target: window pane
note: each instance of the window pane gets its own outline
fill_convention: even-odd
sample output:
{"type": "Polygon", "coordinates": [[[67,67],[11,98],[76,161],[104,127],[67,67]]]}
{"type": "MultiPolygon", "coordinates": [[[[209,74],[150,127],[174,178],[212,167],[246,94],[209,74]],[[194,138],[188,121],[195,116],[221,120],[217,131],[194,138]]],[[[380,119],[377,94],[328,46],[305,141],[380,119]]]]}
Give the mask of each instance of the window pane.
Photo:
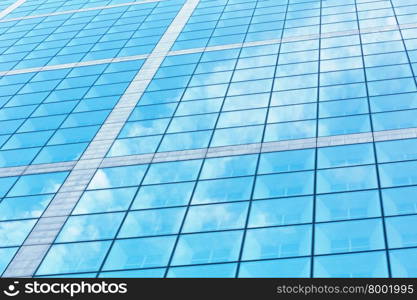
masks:
{"type": "Polygon", "coordinates": [[[96,173],[90,183],[87,189],[92,189],[109,188],[127,186],[139,185],[140,182],[146,170],[147,165],[137,165],[139,166],[134,166],[120,167],[100,169],[96,173]]]}
{"type": "Polygon", "coordinates": [[[160,278],[164,277],[165,269],[145,269],[143,270],[136,270],[124,271],[104,272],[100,273],[99,278],[160,278]]]}
{"type": "Polygon", "coordinates": [[[384,189],[381,191],[384,205],[384,211],[386,215],[412,214],[417,214],[417,187],[404,187],[402,188],[384,189]]]}
{"type": "Polygon", "coordinates": [[[201,164],[202,160],[190,160],[188,161],[171,162],[152,164],[144,180],[144,184],[150,184],[170,182],[177,182],[182,181],[195,180],[198,174],[201,164]]]}
{"type": "Polygon", "coordinates": [[[244,200],[249,200],[252,189],[253,177],[243,177],[239,178],[223,179],[215,180],[201,181],[198,183],[193,197],[192,204],[212,203],[217,202],[224,202],[244,200]]]}
{"type": "Polygon", "coordinates": [[[305,149],[307,150],[287,151],[269,153],[265,153],[261,154],[259,165],[258,173],[260,174],[273,173],[293,171],[308,170],[314,168],[315,153],[315,149],[305,149]]]}
{"type": "Polygon", "coordinates": [[[257,155],[246,155],[244,156],[235,156],[219,158],[214,158],[206,159],[202,170],[200,175],[200,179],[205,179],[240,176],[249,175],[254,175],[257,160],[257,155]]]}
{"type": "Polygon", "coordinates": [[[243,203],[236,203],[218,204],[195,206],[191,207],[188,212],[183,229],[183,232],[208,231],[232,229],[238,229],[244,227],[246,219],[248,204],[247,202],[243,203]]]}
{"type": "Polygon", "coordinates": [[[315,254],[329,254],[341,252],[347,252],[371,250],[384,248],[384,241],[381,219],[374,219],[370,220],[364,220],[343,222],[316,224],[315,243],[315,254]]]}
{"type": "Polygon", "coordinates": [[[160,235],[169,234],[173,234],[178,232],[185,212],[185,208],[170,208],[166,209],[149,210],[129,212],[118,235],[120,237],[132,237],[160,235]]]}
{"type": "Polygon", "coordinates": [[[81,243],[61,244],[53,245],[44,259],[36,274],[38,275],[64,273],[98,271],[103,260],[111,243],[110,241],[105,241],[103,242],[89,242],[81,243]]]}
{"type": "Polygon", "coordinates": [[[387,232],[388,244],[390,248],[396,248],[417,246],[417,216],[416,215],[412,216],[407,216],[386,218],[386,228],[387,232]]]}
{"type": "Polygon", "coordinates": [[[0,251],[0,274],[2,274],[13,257],[16,252],[17,252],[18,248],[1,248],[0,251]]]}
{"type": "Polygon", "coordinates": [[[19,246],[23,243],[27,236],[29,234],[36,222],[36,220],[26,220],[22,221],[16,221],[0,222],[0,247],[19,246]]]}
{"type": "Polygon", "coordinates": [[[106,212],[122,210],[126,210],[128,207],[137,189],[138,188],[122,188],[118,189],[113,189],[93,191],[86,191],[82,196],[78,203],[73,212],[75,214],[82,214],[89,213],[106,212]]]}
{"type": "Polygon", "coordinates": [[[390,187],[408,185],[412,185],[417,183],[417,174],[415,171],[417,167],[417,161],[409,161],[411,162],[399,163],[394,163],[379,165],[380,177],[382,187],[390,187]]]}
{"type": "Polygon", "coordinates": [[[373,148],[371,144],[361,144],[357,145],[353,145],[332,147],[318,148],[318,168],[327,168],[336,167],[357,165],[364,164],[369,164],[374,163],[374,157],[373,148]]]}
{"type": "Polygon", "coordinates": [[[299,226],[288,226],[275,228],[255,229],[248,230],[246,236],[242,259],[247,260],[257,259],[278,258],[309,255],[311,251],[311,225],[301,225],[299,226]]]}
{"type": "Polygon", "coordinates": [[[188,203],[195,184],[194,182],[188,182],[184,183],[173,183],[169,184],[159,185],[142,186],[139,190],[132,205],[132,209],[140,209],[173,206],[185,205],[188,203]]]}
{"type": "Polygon", "coordinates": [[[316,222],[331,221],[360,218],[373,217],[381,216],[381,211],[378,191],[364,191],[362,192],[339,193],[324,195],[317,195],[316,200],[316,222]]]}
{"type": "Polygon", "coordinates": [[[392,273],[392,277],[398,277],[405,278],[403,277],[415,278],[417,275],[417,249],[413,249],[393,250],[390,251],[390,261],[392,273]]]}
{"type": "Polygon", "coordinates": [[[253,201],[251,208],[251,212],[249,220],[249,227],[258,227],[284,225],[311,222],[312,218],[313,205],[313,201],[312,197],[296,197],[294,198],[286,198],[267,200],[253,201]]]}
{"type": "Polygon", "coordinates": [[[182,235],[179,240],[174,255],[172,264],[175,265],[209,263],[224,262],[237,260],[239,254],[243,232],[241,231],[232,231],[228,232],[223,232],[207,233],[182,235]]]}
{"type": "Polygon", "coordinates": [[[376,143],[376,148],[378,156],[378,160],[380,163],[407,160],[412,160],[417,159],[417,139],[409,139],[405,140],[388,141],[384,142],[376,143]]]}
{"type": "Polygon", "coordinates": [[[377,183],[375,167],[371,166],[365,166],[361,167],[356,167],[340,168],[327,170],[323,170],[317,171],[317,193],[324,193],[355,190],[377,188],[377,183]]]}
{"type": "Polygon", "coordinates": [[[301,278],[310,277],[310,258],[298,258],[294,259],[287,259],[271,260],[252,262],[243,262],[240,267],[239,274],[239,278],[268,278],[266,277],[275,278],[301,278]]]}
{"type": "Polygon", "coordinates": [[[384,252],[372,252],[368,253],[363,253],[349,254],[325,256],[319,256],[314,258],[314,277],[346,277],[350,278],[361,277],[365,277],[369,278],[374,277],[388,277],[387,259],[384,252]]]}
{"type": "Polygon", "coordinates": [[[53,196],[54,195],[39,195],[37,196],[15,197],[11,198],[7,198],[3,199],[0,203],[0,221],[7,220],[20,219],[35,218],[40,217],[44,210],[46,208],[53,196]]]}
{"type": "Polygon", "coordinates": [[[313,179],[314,177],[312,172],[295,172],[297,173],[292,173],[269,175],[258,176],[256,182],[254,194],[255,199],[269,198],[287,196],[304,195],[313,193],[313,179]]]}
{"type": "Polygon", "coordinates": [[[237,264],[211,264],[213,265],[208,265],[185,267],[180,267],[170,268],[167,277],[170,278],[232,278],[235,276],[237,264]]]}
{"type": "Polygon", "coordinates": [[[118,229],[124,215],[123,213],[108,213],[106,214],[101,214],[82,216],[73,216],[69,217],[57,238],[56,242],[65,242],[82,241],[104,239],[110,239],[114,237],[118,229]]]}
{"type": "Polygon", "coordinates": [[[3,177],[5,178],[0,178],[0,197],[3,197],[8,191],[12,185],[16,182],[17,178],[18,177],[3,177]]]}
{"type": "Polygon", "coordinates": [[[135,239],[116,240],[106,260],[103,270],[131,269],[136,268],[140,268],[164,266],[167,264],[175,241],[175,237],[170,236],[166,237],[144,238],[135,239]]]}
{"type": "Polygon", "coordinates": [[[68,172],[61,172],[59,173],[52,173],[32,175],[21,176],[7,195],[10,197],[15,196],[19,196],[39,194],[55,193],[59,188],[67,176],[68,172]]]}

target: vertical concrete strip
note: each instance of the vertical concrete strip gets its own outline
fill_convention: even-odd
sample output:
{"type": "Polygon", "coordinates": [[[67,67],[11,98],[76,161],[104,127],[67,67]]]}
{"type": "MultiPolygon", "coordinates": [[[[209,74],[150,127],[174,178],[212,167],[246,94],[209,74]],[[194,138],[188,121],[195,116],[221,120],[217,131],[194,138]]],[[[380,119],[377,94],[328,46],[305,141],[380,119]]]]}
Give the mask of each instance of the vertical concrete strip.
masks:
{"type": "Polygon", "coordinates": [[[0,13],[0,19],[4,18],[4,17],[17,8],[21,5],[27,1],[25,0],[19,0],[17,1],[2,11],[0,13]]]}
{"type": "Polygon", "coordinates": [[[187,0],[152,52],[123,95],[97,134],[73,169],[70,173],[51,203],[9,265],[2,277],[32,277],[54,240],[91,179],[134,108],[177,38],[198,4],[200,0],[187,0]]]}

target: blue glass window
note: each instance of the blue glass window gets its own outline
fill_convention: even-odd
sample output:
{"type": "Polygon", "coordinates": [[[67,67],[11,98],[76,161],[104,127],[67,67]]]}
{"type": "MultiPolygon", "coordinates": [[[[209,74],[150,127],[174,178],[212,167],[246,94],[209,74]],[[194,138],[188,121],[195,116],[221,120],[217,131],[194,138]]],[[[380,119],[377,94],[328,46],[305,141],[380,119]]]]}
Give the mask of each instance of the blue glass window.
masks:
{"type": "Polygon", "coordinates": [[[381,216],[381,211],[378,191],[359,191],[361,192],[338,193],[323,195],[318,195],[316,198],[316,221],[318,222],[362,218],[381,216]]]}
{"type": "Polygon", "coordinates": [[[376,173],[375,167],[371,166],[363,166],[359,167],[352,167],[323,170],[317,171],[317,193],[324,193],[355,190],[377,188],[377,184],[376,173]]]}
{"type": "Polygon", "coordinates": [[[41,132],[36,132],[16,134],[11,137],[3,146],[2,149],[14,149],[19,148],[32,147],[41,146],[45,144],[48,139],[49,139],[53,132],[51,131],[39,131],[41,132]]]}
{"type": "Polygon", "coordinates": [[[348,166],[364,164],[370,164],[374,163],[374,154],[372,144],[360,144],[356,145],[352,145],[332,147],[319,148],[317,153],[318,157],[318,168],[326,168],[348,166]]]}
{"type": "Polygon", "coordinates": [[[82,241],[104,239],[110,239],[114,237],[123,218],[124,214],[120,213],[108,213],[104,214],[98,214],[82,216],[70,216],[58,236],[55,242],[65,242],[82,241]]]}
{"type": "Polygon", "coordinates": [[[256,182],[254,194],[254,198],[257,199],[278,197],[311,194],[313,193],[313,182],[314,176],[313,172],[297,172],[295,173],[291,173],[268,175],[258,176],[256,182]]]}
{"type": "Polygon", "coordinates": [[[248,202],[242,203],[231,203],[219,204],[192,206],[189,210],[182,231],[184,232],[207,231],[234,229],[238,229],[244,227],[248,206],[248,202]]]}
{"type": "Polygon", "coordinates": [[[263,124],[265,120],[267,109],[253,109],[251,110],[243,110],[239,111],[225,112],[221,113],[217,124],[217,128],[222,128],[239,126],[250,125],[254,125],[263,124]]]}
{"type": "Polygon", "coordinates": [[[70,144],[64,145],[48,146],[43,148],[39,153],[36,158],[33,162],[33,164],[47,163],[51,163],[69,161],[77,160],[82,154],[86,148],[88,144],[86,143],[79,143],[77,144],[70,144]]]}
{"type": "Polygon", "coordinates": [[[400,129],[416,127],[417,125],[416,117],[417,113],[417,110],[408,110],[389,112],[385,112],[372,115],[373,125],[375,131],[400,129]]]}
{"type": "Polygon", "coordinates": [[[239,273],[239,278],[265,278],[269,277],[274,278],[295,278],[310,277],[310,258],[293,258],[291,259],[267,260],[263,261],[251,262],[245,262],[241,263],[239,273]]]}
{"type": "Polygon", "coordinates": [[[235,276],[237,264],[224,263],[226,264],[214,264],[197,266],[179,267],[170,268],[170,269],[167,275],[168,278],[232,278],[235,276]]]}
{"type": "Polygon", "coordinates": [[[126,210],[131,202],[132,198],[133,198],[137,188],[120,188],[116,189],[112,189],[93,191],[86,191],[82,196],[74,210],[74,214],[94,213],[101,212],[108,212],[113,211],[126,210]]]}
{"type": "Polygon", "coordinates": [[[181,102],[178,107],[175,114],[177,116],[183,116],[195,114],[200,113],[208,113],[217,112],[219,111],[222,104],[223,100],[222,98],[214,98],[216,99],[199,100],[187,102],[181,102]]]}
{"type": "Polygon", "coordinates": [[[0,198],[4,196],[8,191],[12,185],[16,182],[17,178],[18,177],[3,177],[1,178],[0,179],[0,198]]]}
{"type": "Polygon", "coordinates": [[[35,218],[40,217],[44,210],[52,199],[53,195],[39,195],[35,196],[17,197],[3,199],[0,203],[0,221],[7,220],[20,219],[35,218]]]}
{"type": "Polygon", "coordinates": [[[0,222],[0,247],[19,246],[23,243],[29,233],[35,224],[37,220],[24,220],[22,221],[14,221],[0,222]]]}
{"type": "Polygon", "coordinates": [[[147,136],[143,137],[124,139],[119,139],[115,141],[113,145],[109,151],[107,156],[111,157],[133,155],[138,154],[153,153],[157,148],[161,139],[161,136],[147,136]]]}
{"type": "Polygon", "coordinates": [[[384,242],[382,224],[381,219],[372,219],[368,220],[364,220],[340,222],[317,224],[315,232],[315,254],[329,254],[341,252],[350,252],[372,250],[380,249],[384,248],[384,242]]]}
{"type": "Polygon", "coordinates": [[[384,206],[384,211],[386,215],[414,214],[417,214],[417,187],[409,187],[386,189],[381,190],[384,206]]]}
{"type": "Polygon", "coordinates": [[[44,259],[36,273],[37,275],[48,274],[84,272],[98,271],[111,243],[110,241],[104,241],[102,242],[89,242],[79,243],[61,244],[53,245],[44,259]]]}
{"type": "Polygon", "coordinates": [[[89,185],[87,189],[92,189],[109,188],[127,186],[139,185],[146,171],[147,165],[138,165],[136,166],[119,167],[111,168],[99,169],[94,176],[89,185]]]}
{"type": "Polygon", "coordinates": [[[388,277],[387,259],[386,258],[385,252],[376,252],[360,253],[339,255],[319,256],[314,258],[314,277],[345,277],[352,278],[365,277],[370,278],[374,277],[379,278],[384,277],[388,277]]]}
{"type": "Polygon", "coordinates": [[[52,173],[31,175],[21,176],[7,195],[8,197],[40,194],[55,193],[59,188],[67,176],[68,172],[61,172],[57,173],[52,173]]]}
{"type": "Polygon", "coordinates": [[[332,117],[345,116],[349,115],[364,114],[368,113],[368,106],[366,98],[358,98],[356,99],[349,99],[345,100],[331,101],[323,102],[319,103],[319,115],[321,118],[332,117]]]}
{"type": "Polygon", "coordinates": [[[307,150],[286,151],[270,153],[265,153],[261,154],[258,171],[259,174],[273,173],[295,171],[308,170],[314,168],[315,153],[315,149],[305,149],[307,150]]]}
{"type": "Polygon", "coordinates": [[[114,243],[104,265],[103,270],[127,269],[140,268],[164,266],[167,264],[176,238],[168,235],[167,237],[158,237],[134,239],[118,240],[114,243]]]}
{"type": "Polygon", "coordinates": [[[379,165],[380,179],[381,183],[381,187],[390,187],[417,184],[417,175],[415,171],[416,170],[417,162],[411,161],[412,162],[394,163],[379,165]]]}
{"type": "Polygon", "coordinates": [[[16,252],[18,248],[1,248],[0,251],[0,274],[2,274],[13,257],[16,252]]]}
{"type": "Polygon", "coordinates": [[[302,121],[283,123],[274,124],[270,124],[266,126],[264,141],[267,142],[287,140],[309,138],[316,136],[316,121],[309,120],[307,121],[302,121]]]}
{"type": "Polygon", "coordinates": [[[188,204],[192,192],[195,184],[194,182],[187,182],[185,183],[173,183],[161,185],[142,186],[139,190],[134,202],[132,205],[132,209],[139,209],[152,208],[184,205],[188,204]]]}
{"type": "Polygon", "coordinates": [[[48,141],[48,145],[51,145],[68,143],[87,142],[92,140],[92,139],[98,130],[99,126],[88,126],[88,127],[65,129],[57,130],[50,140],[48,141]]]}
{"type": "Polygon", "coordinates": [[[214,147],[243,144],[257,143],[261,141],[262,136],[262,132],[263,126],[250,126],[246,127],[239,127],[235,128],[219,129],[215,130],[212,141],[210,147],[214,147]]]}
{"type": "Polygon", "coordinates": [[[390,248],[397,248],[417,246],[417,216],[412,216],[391,217],[385,219],[387,232],[388,244],[390,248]]]}
{"type": "Polygon", "coordinates": [[[390,262],[392,274],[393,277],[398,277],[402,278],[407,277],[413,278],[417,276],[417,267],[415,263],[409,263],[417,261],[417,249],[413,247],[413,249],[391,250],[389,254],[390,256],[390,262]]]}
{"type": "Polygon", "coordinates": [[[282,122],[302,120],[309,119],[316,119],[316,104],[305,104],[303,105],[293,105],[278,107],[274,107],[270,108],[267,122],[269,123],[282,122]]]}
{"type": "Polygon", "coordinates": [[[174,151],[186,150],[193,149],[206,148],[210,140],[211,135],[211,131],[199,131],[195,132],[189,132],[185,133],[169,134],[165,135],[157,152],[174,151]]]}
{"type": "Polygon", "coordinates": [[[356,115],[358,116],[341,117],[337,118],[319,119],[319,136],[328,136],[344,134],[351,134],[356,133],[367,132],[371,131],[369,117],[365,115],[356,115]]]}
{"type": "Polygon", "coordinates": [[[254,174],[257,161],[257,155],[246,155],[244,156],[235,156],[218,158],[214,158],[206,159],[203,166],[200,176],[200,179],[207,179],[239,176],[252,175],[254,174]]]}
{"type": "Polygon", "coordinates": [[[99,278],[160,278],[164,277],[165,269],[161,268],[157,269],[153,269],[135,270],[124,271],[104,272],[100,273],[99,278]]]}
{"type": "Polygon", "coordinates": [[[131,237],[148,236],[170,234],[178,233],[185,212],[185,208],[168,208],[166,209],[162,209],[138,211],[129,212],[118,235],[120,237],[131,237]]]}
{"type": "Polygon", "coordinates": [[[30,164],[30,163],[39,151],[40,148],[26,148],[28,149],[24,149],[8,150],[0,151],[0,167],[9,167],[26,165],[30,164]]]}
{"type": "Polygon", "coordinates": [[[134,111],[132,113],[129,119],[130,121],[151,119],[169,117],[173,115],[176,105],[177,104],[157,104],[159,105],[140,106],[136,107],[134,111]]]}
{"type": "Polygon", "coordinates": [[[169,162],[153,164],[151,165],[143,183],[146,184],[153,184],[160,183],[175,182],[195,180],[198,174],[202,161],[200,160],[190,160],[188,161],[169,162]]]}
{"type": "Polygon", "coordinates": [[[311,225],[300,225],[298,226],[289,226],[273,228],[257,229],[252,229],[247,231],[243,253],[243,260],[279,258],[309,255],[311,251],[311,225]],[[273,235],[274,239],[270,239],[273,235]]]}
{"type": "Polygon", "coordinates": [[[192,204],[212,203],[217,202],[223,202],[245,200],[249,200],[252,189],[253,181],[253,177],[241,177],[239,178],[223,179],[204,181],[200,181],[197,185],[192,201],[192,204]]]}
{"type": "Polygon", "coordinates": [[[243,232],[241,231],[230,231],[228,232],[221,232],[194,234],[182,235],[179,240],[173,257],[172,264],[177,265],[211,263],[233,261],[237,259],[239,254],[243,232]]]}
{"type": "Polygon", "coordinates": [[[417,139],[407,139],[405,140],[388,141],[384,142],[376,143],[376,149],[378,157],[378,161],[381,163],[387,162],[391,162],[405,160],[412,160],[417,159],[417,139]]]}

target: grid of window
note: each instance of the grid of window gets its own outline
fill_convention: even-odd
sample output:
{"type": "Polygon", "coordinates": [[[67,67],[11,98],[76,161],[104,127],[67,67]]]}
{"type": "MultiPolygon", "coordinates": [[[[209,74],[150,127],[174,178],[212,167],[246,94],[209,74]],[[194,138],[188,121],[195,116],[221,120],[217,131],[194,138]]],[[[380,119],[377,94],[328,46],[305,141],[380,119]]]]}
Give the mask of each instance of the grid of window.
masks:
{"type": "Polygon", "coordinates": [[[8,264],[31,231],[37,220],[40,217],[67,176],[68,172],[61,172],[57,173],[52,173],[29,175],[17,177],[8,177],[0,178],[0,275],[4,271],[8,264]]]}
{"type": "MultiPolygon", "coordinates": [[[[207,52],[167,57],[139,102],[109,153],[109,157],[128,155],[255,143],[347,134],[417,127],[417,91],[413,68],[417,66],[415,58],[409,55],[413,50],[406,51],[405,46],[410,40],[402,40],[398,30],[379,33],[372,33],[311,40],[207,52]]],[[[406,38],[417,34],[417,28],[403,31],[406,38]]]]}
{"type": "MultiPolygon", "coordinates": [[[[30,0],[32,1],[27,1],[21,5],[16,9],[7,15],[7,19],[23,17],[36,15],[47,14],[58,12],[91,8],[121,4],[126,3],[142,2],[144,0],[30,0]]],[[[15,1],[8,1],[12,3],[15,1]]]]}
{"type": "Polygon", "coordinates": [[[399,24],[415,23],[417,12],[414,1],[394,0],[352,0],[320,1],[302,0],[298,1],[276,0],[255,1],[241,0],[218,0],[214,1],[201,1],[194,13],[185,27],[183,32],[172,49],[185,49],[245,42],[284,38],[323,33],[354,30],[366,28],[396,24],[398,18],[399,24]]]}
{"type": "Polygon", "coordinates": [[[142,65],[142,60],[88,66],[5,76],[0,79],[0,167],[9,167],[33,164],[52,163],[77,160],[82,154],[101,126],[142,65]]]}
{"type": "Polygon", "coordinates": [[[393,276],[416,276],[416,266],[405,257],[417,254],[416,226],[417,218],[416,186],[417,178],[414,171],[417,164],[417,139],[395,141],[320,148],[290,151],[161,163],[99,169],[75,208],[37,272],[38,276],[82,272],[110,276],[209,276],[234,277],[271,276],[309,277],[313,263],[312,275],[318,277],[359,276],[388,277],[388,261],[393,276]]]}
{"type": "MultiPolygon", "coordinates": [[[[103,59],[136,55],[147,54],[151,52],[183,4],[184,0],[174,0],[97,10],[19,20],[0,23],[0,71],[15,69],[21,69],[103,59]]],[[[63,4],[69,1],[57,2],[63,4]]],[[[29,1],[25,3],[33,3],[29,1]]]]}
{"type": "Polygon", "coordinates": [[[6,9],[16,1],[10,0],[4,0],[6,1],[2,1],[0,4],[0,11],[2,11],[6,9]]]}
{"type": "MultiPolygon", "coordinates": [[[[388,141],[243,155],[232,154],[228,156],[99,168],[85,190],[34,274],[38,277],[401,277],[417,277],[417,138],[388,141]]],[[[417,0],[201,0],[170,50],[180,50],[275,39],[266,45],[202,51],[166,56],[106,155],[112,157],[249,144],[392,130],[417,127],[417,28],[413,27],[417,13],[417,0]],[[358,29],[377,28],[389,25],[410,25],[405,28],[358,33],[358,29]]],[[[123,62],[4,76],[0,78],[0,167],[71,161],[79,158],[143,64],[143,60],[123,62]]],[[[185,1],[174,0],[0,23],[1,67],[6,70],[150,53],[185,1]]],[[[0,275],[7,266],[69,173],[61,172],[0,178],[0,238],[0,275]]],[[[39,0],[26,3],[8,17],[123,3],[127,1],[63,1],[39,0]]]]}

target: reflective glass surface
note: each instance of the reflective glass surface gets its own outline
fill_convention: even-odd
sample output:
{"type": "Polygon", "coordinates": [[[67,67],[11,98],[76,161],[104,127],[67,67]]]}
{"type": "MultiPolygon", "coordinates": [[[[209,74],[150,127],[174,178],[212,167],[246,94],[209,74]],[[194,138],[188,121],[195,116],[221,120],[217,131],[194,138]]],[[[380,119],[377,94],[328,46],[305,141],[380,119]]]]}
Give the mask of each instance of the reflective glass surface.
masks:
{"type": "MultiPolygon", "coordinates": [[[[65,192],[75,197],[67,212],[68,217],[33,275],[41,277],[400,277],[417,277],[417,76],[417,2],[401,0],[200,0],[184,26],[173,25],[179,34],[170,45],[173,21],[186,2],[182,0],[141,1],[137,0],[35,0],[24,2],[0,21],[0,277],[40,218],[49,218],[65,192]],[[155,75],[145,78],[136,78],[139,71],[155,75]],[[100,132],[108,127],[116,129],[104,137],[100,132]],[[118,106],[121,99],[130,101],[118,106]]],[[[0,12],[13,2],[8,0],[0,3],[0,12]]]]}

